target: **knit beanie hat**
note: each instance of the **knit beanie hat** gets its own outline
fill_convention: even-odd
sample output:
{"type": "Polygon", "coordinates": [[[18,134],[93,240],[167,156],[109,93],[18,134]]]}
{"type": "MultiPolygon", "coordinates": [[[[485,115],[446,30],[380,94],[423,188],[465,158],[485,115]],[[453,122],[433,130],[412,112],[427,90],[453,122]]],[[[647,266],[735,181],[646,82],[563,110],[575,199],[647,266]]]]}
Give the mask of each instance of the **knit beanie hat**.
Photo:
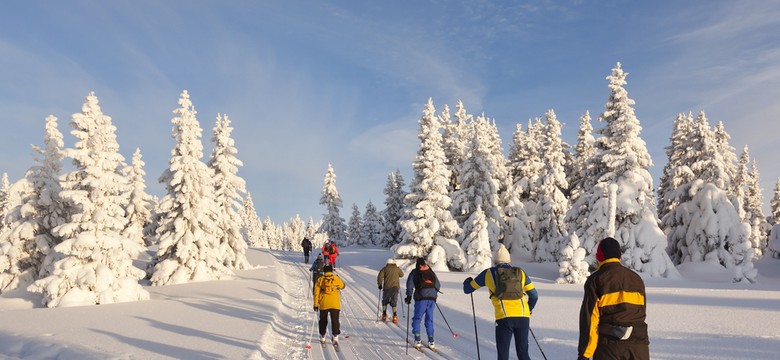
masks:
{"type": "Polygon", "coordinates": [[[395,264],[395,262],[393,258],[388,258],[387,262],[385,263],[388,264],[395,264]]]}
{"type": "Polygon", "coordinates": [[[598,261],[600,263],[607,259],[614,258],[621,258],[621,250],[620,245],[618,241],[611,237],[607,237],[600,241],[597,249],[596,258],[598,261]]]}
{"type": "Polygon", "coordinates": [[[333,272],[333,266],[331,265],[325,265],[323,271],[326,272],[333,272]]]}
{"type": "Polygon", "coordinates": [[[416,267],[418,268],[424,265],[426,265],[425,259],[423,258],[417,258],[416,263],[416,267]]]}
{"type": "Polygon", "coordinates": [[[509,264],[511,261],[509,252],[504,245],[505,244],[499,244],[499,247],[495,255],[495,256],[494,260],[495,264],[509,264]]]}

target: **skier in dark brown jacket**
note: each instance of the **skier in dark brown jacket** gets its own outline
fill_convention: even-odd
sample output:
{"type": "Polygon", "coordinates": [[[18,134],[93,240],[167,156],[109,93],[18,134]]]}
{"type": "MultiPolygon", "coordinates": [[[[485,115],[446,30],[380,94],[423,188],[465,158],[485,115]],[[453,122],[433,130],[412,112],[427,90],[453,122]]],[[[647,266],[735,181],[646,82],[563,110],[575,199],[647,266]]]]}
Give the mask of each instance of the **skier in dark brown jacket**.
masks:
{"type": "Polygon", "coordinates": [[[608,236],[599,243],[596,256],[599,263],[598,269],[588,277],[584,286],[584,294],[580,314],[578,360],[590,359],[599,360],[649,360],[649,344],[646,319],[645,285],[640,276],[620,263],[621,251],[619,242],[608,236]]]}
{"type": "Polygon", "coordinates": [[[392,258],[387,260],[386,265],[379,272],[377,278],[377,282],[379,290],[382,290],[382,321],[386,321],[387,317],[386,311],[387,309],[387,305],[390,304],[393,311],[392,322],[397,324],[397,300],[399,296],[400,286],[399,279],[404,276],[404,272],[395,264],[395,262],[392,258]]]}

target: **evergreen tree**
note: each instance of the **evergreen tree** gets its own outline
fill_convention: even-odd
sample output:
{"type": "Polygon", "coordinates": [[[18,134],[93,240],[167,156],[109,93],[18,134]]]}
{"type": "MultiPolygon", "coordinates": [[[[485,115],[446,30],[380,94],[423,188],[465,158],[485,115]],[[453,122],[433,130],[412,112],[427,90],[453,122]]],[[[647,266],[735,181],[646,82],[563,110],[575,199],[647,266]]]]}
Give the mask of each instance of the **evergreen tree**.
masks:
{"type": "Polygon", "coordinates": [[[403,215],[404,209],[404,199],[407,194],[404,189],[405,183],[399,169],[395,172],[388,175],[387,184],[383,192],[387,196],[385,200],[385,208],[381,213],[383,225],[382,241],[381,246],[390,247],[400,242],[400,236],[402,229],[400,225],[400,220],[403,215]]]}
{"type": "Polygon", "coordinates": [[[362,220],[361,214],[357,205],[353,203],[352,210],[352,214],[348,222],[347,239],[349,245],[365,245],[365,240],[361,238],[362,220]]]}
{"type": "Polygon", "coordinates": [[[364,241],[364,245],[377,245],[381,244],[382,239],[381,239],[383,227],[382,224],[382,219],[378,213],[374,204],[370,200],[367,205],[364,213],[360,230],[361,234],[360,238],[364,241]]]}
{"type": "Polygon", "coordinates": [[[57,126],[57,118],[51,115],[46,118],[44,137],[44,147],[33,146],[35,164],[26,173],[24,179],[13,186],[9,184],[7,174],[3,175],[2,186],[7,208],[4,218],[5,229],[0,232],[0,292],[24,286],[39,278],[48,274],[44,269],[44,258],[59,239],[52,234],[52,229],[65,222],[61,201],[59,195],[61,188],[58,180],[62,166],[62,157],[63,137],[57,126]],[[19,199],[13,199],[12,192],[20,193],[19,199]]]}
{"type": "Polygon", "coordinates": [[[78,138],[73,149],[64,149],[65,155],[73,159],[74,170],[64,177],[67,181],[60,194],[62,201],[72,206],[66,222],[54,228],[51,232],[62,240],[49,251],[45,263],[50,265],[48,276],[34,282],[27,290],[43,293],[43,304],[48,307],[73,306],[113,303],[149,299],[149,293],[137,282],[145,276],[144,271],[135,267],[132,262],[144,249],[141,243],[128,238],[123,234],[128,222],[125,210],[128,205],[129,186],[127,180],[121,172],[125,165],[116,138],[116,129],[109,116],[104,114],[94,93],[89,93],[80,113],[73,114],[71,124],[71,134],[78,138]]]}
{"type": "Polygon", "coordinates": [[[158,181],[166,186],[167,193],[159,204],[160,213],[155,232],[159,246],[158,250],[150,265],[152,285],[168,285],[199,281],[217,280],[231,277],[234,273],[224,265],[225,256],[220,252],[219,242],[222,235],[217,221],[220,211],[215,198],[214,173],[202,160],[203,154],[203,147],[201,139],[202,130],[196,116],[196,112],[186,89],[181,94],[178,103],[180,107],[174,110],[172,137],[177,141],[167,167],[158,181]]]}
{"type": "Polygon", "coordinates": [[[658,226],[653,190],[652,179],[648,170],[652,163],[644,141],[639,137],[641,127],[633,108],[634,101],[629,98],[624,88],[626,75],[618,62],[609,78],[610,95],[600,119],[606,125],[597,132],[601,135],[596,141],[597,153],[591,162],[595,177],[586,183],[584,190],[567,218],[580,239],[585,239],[583,246],[591,256],[595,253],[596,243],[611,232],[610,228],[614,225],[614,236],[621,244],[624,264],[637,271],[652,276],[678,276],[665,250],[667,243],[665,236],[658,226]],[[614,199],[610,200],[610,187],[615,187],[614,199]],[[588,186],[590,181],[596,182],[593,187],[588,186]],[[610,211],[610,203],[617,205],[610,211]]]}
{"type": "Polygon", "coordinates": [[[264,236],[259,242],[259,246],[257,247],[263,248],[263,244],[266,244],[265,248],[273,250],[277,250],[281,248],[281,243],[280,239],[276,235],[276,228],[272,221],[271,221],[270,217],[266,217],[263,222],[263,232],[264,236]]]}
{"type": "Polygon", "coordinates": [[[773,226],[770,233],[768,241],[768,247],[773,258],[780,258],[780,178],[777,178],[773,197],[770,202],[770,207],[772,214],[772,222],[773,226]]]}
{"type": "Polygon", "coordinates": [[[574,203],[582,191],[582,182],[589,176],[587,164],[589,159],[593,157],[596,151],[594,144],[595,140],[593,136],[593,128],[591,122],[591,116],[587,110],[580,118],[580,125],[577,136],[577,142],[574,149],[574,158],[570,173],[567,177],[569,179],[570,199],[574,203]]]}
{"type": "Polygon", "coordinates": [[[267,241],[261,241],[264,240],[262,225],[259,219],[250,193],[248,191],[246,197],[243,203],[242,220],[243,218],[242,234],[246,242],[254,247],[260,247],[267,248],[268,246],[267,241]]]}
{"type": "Polygon", "coordinates": [[[9,196],[10,185],[7,173],[4,172],[0,181],[0,234],[7,229],[7,221],[6,217],[10,209],[9,196]]]}
{"type": "Polygon", "coordinates": [[[737,157],[735,149],[729,144],[730,136],[725,130],[725,126],[721,120],[716,125],[713,131],[716,145],[716,147],[719,151],[723,162],[722,168],[724,180],[727,182],[726,187],[731,197],[735,195],[734,191],[735,187],[733,185],[736,177],[737,169],[737,157]]]}
{"type": "Polygon", "coordinates": [[[745,145],[738,161],[735,179],[732,185],[735,188],[729,192],[734,199],[732,201],[736,207],[741,220],[746,223],[747,219],[747,213],[745,207],[749,177],[749,168],[750,160],[749,149],[747,145],[745,145]]]}
{"type": "Polygon", "coordinates": [[[151,246],[153,241],[151,237],[145,237],[145,228],[152,222],[152,197],[145,192],[146,187],[144,178],[145,172],[143,169],[144,164],[141,154],[140,149],[137,148],[134,152],[130,166],[126,168],[125,172],[127,178],[130,183],[130,189],[129,205],[126,209],[126,216],[129,222],[123,232],[127,238],[137,242],[143,246],[151,246]]]}
{"type": "Polygon", "coordinates": [[[392,247],[397,259],[407,259],[407,264],[413,264],[417,257],[427,258],[427,263],[435,270],[461,270],[466,265],[463,251],[455,239],[461,231],[449,210],[452,201],[448,194],[448,186],[451,173],[446,166],[439,121],[436,117],[432,99],[429,99],[423,110],[423,114],[419,122],[420,126],[418,136],[421,142],[416,158],[413,164],[414,177],[411,187],[411,192],[405,198],[405,212],[401,222],[402,231],[401,236],[402,242],[392,247]]]}
{"type": "Polygon", "coordinates": [[[579,239],[576,234],[571,234],[562,242],[563,246],[560,256],[559,267],[559,271],[560,277],[556,279],[556,283],[563,284],[583,284],[587,279],[590,274],[588,270],[589,264],[585,261],[586,251],[580,245],[579,239]]]}
{"type": "Polygon", "coordinates": [[[245,180],[238,175],[238,169],[244,164],[236,157],[237,151],[232,134],[231,122],[227,115],[222,116],[218,113],[213,131],[212,142],[214,146],[208,165],[214,175],[214,191],[215,199],[218,210],[217,225],[220,229],[219,250],[224,258],[223,263],[227,268],[240,270],[247,269],[251,267],[246,258],[247,244],[241,232],[242,221],[238,211],[242,206],[242,194],[246,193],[245,180]]]}
{"type": "Polygon", "coordinates": [[[565,171],[565,164],[564,147],[561,138],[562,124],[558,121],[554,111],[550,109],[545,115],[545,125],[542,133],[541,158],[544,165],[540,174],[537,192],[537,207],[539,211],[536,214],[536,237],[537,241],[535,254],[537,261],[544,262],[559,261],[561,252],[564,246],[563,242],[569,236],[564,219],[569,207],[568,201],[564,193],[568,188],[565,171]]]}
{"type": "Polygon", "coordinates": [[[464,225],[464,230],[461,242],[466,258],[466,270],[481,271],[492,266],[492,253],[490,246],[490,242],[488,226],[488,222],[482,209],[480,204],[477,204],[475,209],[464,225]]]}
{"type": "Polygon", "coordinates": [[[468,151],[468,145],[471,127],[470,123],[473,116],[466,113],[463,103],[459,100],[456,106],[455,121],[451,122],[449,109],[446,104],[439,118],[443,128],[442,144],[442,148],[445,154],[446,164],[451,173],[449,189],[450,193],[460,189],[459,180],[459,172],[462,165],[469,156],[468,151]]]}
{"type": "Polygon", "coordinates": [[[326,206],[327,212],[324,216],[322,225],[317,232],[327,234],[328,241],[334,241],[339,246],[347,246],[347,240],[346,225],[344,220],[339,214],[340,209],[343,205],[340,196],[336,187],[336,176],[331,164],[328,164],[328,169],[324,178],[324,182],[322,190],[322,195],[319,204],[326,206]]]}
{"type": "Polygon", "coordinates": [[[751,165],[751,170],[748,175],[745,200],[746,222],[751,229],[749,239],[756,259],[761,258],[767,249],[768,233],[770,229],[770,224],[768,224],[762,208],[763,204],[763,190],[760,186],[760,176],[757,165],[754,159],[751,165]]]}
{"type": "Polygon", "coordinates": [[[668,161],[664,168],[659,191],[659,212],[663,214],[661,218],[661,227],[667,235],[667,252],[674,264],[680,264],[684,256],[681,249],[686,246],[685,219],[680,218],[673,215],[678,206],[691,200],[693,196],[689,191],[696,176],[691,169],[692,164],[696,161],[696,153],[691,150],[699,137],[693,131],[693,120],[691,115],[678,114],[674,123],[674,127],[671,138],[671,144],[666,149],[668,161]]]}

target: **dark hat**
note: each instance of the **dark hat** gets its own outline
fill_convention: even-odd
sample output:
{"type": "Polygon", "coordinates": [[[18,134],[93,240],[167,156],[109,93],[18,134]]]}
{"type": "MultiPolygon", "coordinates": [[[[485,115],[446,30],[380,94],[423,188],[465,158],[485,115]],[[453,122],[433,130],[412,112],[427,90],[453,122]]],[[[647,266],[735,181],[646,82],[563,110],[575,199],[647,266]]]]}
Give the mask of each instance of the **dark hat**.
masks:
{"type": "Polygon", "coordinates": [[[317,255],[318,260],[319,259],[322,259],[323,257],[323,256],[321,253],[317,255]]]}
{"type": "Polygon", "coordinates": [[[416,265],[418,268],[424,265],[426,265],[425,259],[421,257],[416,259],[416,265]]]}
{"type": "Polygon", "coordinates": [[[325,265],[323,269],[324,272],[333,272],[333,266],[331,265],[325,265]]]}
{"type": "Polygon", "coordinates": [[[596,257],[599,262],[612,258],[620,258],[622,253],[619,242],[615,239],[611,237],[607,237],[600,241],[597,250],[596,257]]]}

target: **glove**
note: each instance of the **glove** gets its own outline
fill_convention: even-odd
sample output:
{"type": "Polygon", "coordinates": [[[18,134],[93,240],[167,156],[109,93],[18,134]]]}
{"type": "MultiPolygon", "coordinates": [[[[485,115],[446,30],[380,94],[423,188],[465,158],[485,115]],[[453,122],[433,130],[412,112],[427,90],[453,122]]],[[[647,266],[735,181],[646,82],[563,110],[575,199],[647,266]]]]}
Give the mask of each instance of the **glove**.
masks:
{"type": "Polygon", "coordinates": [[[406,304],[410,304],[411,302],[411,296],[406,296],[405,300],[404,300],[406,304]]]}
{"type": "Polygon", "coordinates": [[[382,285],[379,285],[378,288],[380,290],[382,290],[382,285]]]}
{"type": "Polygon", "coordinates": [[[470,284],[473,280],[473,278],[471,277],[469,277],[464,280],[464,285],[470,284]]]}
{"type": "Polygon", "coordinates": [[[314,306],[313,308],[315,312],[319,310],[318,306],[314,306]]]}

